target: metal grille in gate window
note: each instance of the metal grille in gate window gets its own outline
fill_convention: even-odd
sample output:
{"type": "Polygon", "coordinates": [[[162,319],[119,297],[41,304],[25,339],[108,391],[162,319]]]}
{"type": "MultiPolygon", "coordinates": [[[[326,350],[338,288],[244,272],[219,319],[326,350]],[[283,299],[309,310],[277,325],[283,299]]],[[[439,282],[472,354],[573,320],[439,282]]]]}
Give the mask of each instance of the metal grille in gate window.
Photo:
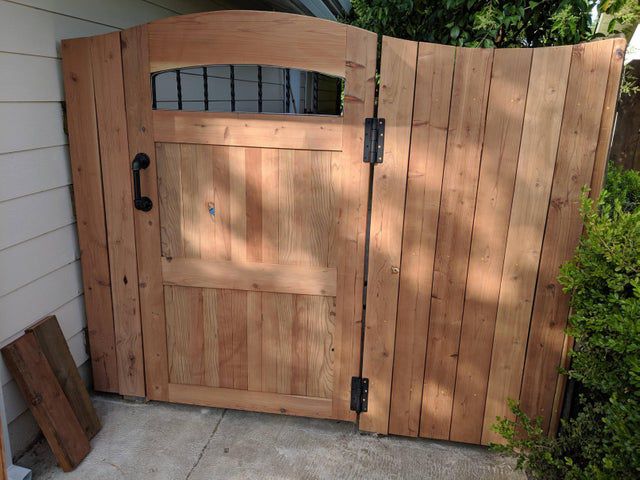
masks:
{"type": "Polygon", "coordinates": [[[155,73],[152,77],[153,109],[162,110],[206,111],[217,112],[263,113],[342,115],[343,103],[344,79],[320,73],[279,67],[256,65],[211,65],[213,66],[192,67],[155,73]]]}

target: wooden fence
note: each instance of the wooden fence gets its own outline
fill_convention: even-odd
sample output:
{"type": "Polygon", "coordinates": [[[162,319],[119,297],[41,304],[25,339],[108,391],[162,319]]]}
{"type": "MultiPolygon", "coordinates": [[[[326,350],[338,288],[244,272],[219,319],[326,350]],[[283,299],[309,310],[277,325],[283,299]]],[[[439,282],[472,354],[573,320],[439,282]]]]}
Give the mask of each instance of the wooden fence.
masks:
{"type": "Polygon", "coordinates": [[[519,400],[526,413],[542,416],[545,431],[557,427],[563,388],[557,369],[564,360],[569,343],[564,334],[569,305],[557,281],[559,266],[572,255],[580,236],[579,198],[582,187],[590,184],[594,195],[602,186],[624,53],[624,40],[616,39],[563,47],[495,50],[458,48],[384,38],[382,50],[380,116],[388,118],[384,163],[375,168],[363,375],[370,380],[369,409],[361,415],[361,429],[379,432],[485,444],[500,439],[490,428],[497,416],[509,416],[507,398],[519,400]],[[413,116],[410,105],[398,104],[413,96],[413,116]]]}
{"type": "MultiPolygon", "coordinates": [[[[519,400],[527,413],[542,416],[545,431],[557,428],[564,379],[557,374],[572,343],[563,333],[570,306],[556,279],[560,265],[572,255],[582,230],[578,208],[581,189],[588,184],[596,195],[602,187],[624,54],[623,38],[565,47],[499,50],[459,48],[382,37],[378,116],[386,120],[383,163],[375,165],[369,192],[370,166],[362,162],[365,118],[374,111],[376,35],[353,27],[279,13],[216,12],[164,20],[116,34],[64,42],[62,48],[74,184],[93,369],[96,390],[170,401],[351,420],[349,383],[353,375],[369,378],[368,409],[359,416],[361,430],[485,444],[499,439],[490,428],[497,416],[509,416],[507,398],[519,400]],[[165,68],[261,62],[345,77],[344,114],[334,117],[153,110],[150,74],[165,68]],[[199,288],[190,307],[171,298],[175,274],[167,265],[182,266],[191,254],[170,255],[161,237],[176,230],[183,245],[194,237],[210,255],[216,238],[233,238],[240,256],[207,263],[205,284],[181,279],[182,287],[199,288]],[[296,285],[299,304],[284,296],[281,309],[270,302],[240,302],[218,312],[202,299],[216,288],[261,292],[270,300],[275,293],[291,295],[282,285],[296,285]],[[155,207],[150,212],[133,208],[131,161],[139,151],[150,155],[150,167],[142,176],[142,187],[155,207]],[[332,290],[300,290],[307,269],[330,266],[332,290]],[[202,380],[204,356],[209,365],[233,368],[233,381],[202,380]],[[304,362],[321,367],[325,389],[318,394],[316,373],[306,374],[311,386],[295,381],[304,362]],[[188,221],[163,214],[182,197],[189,199],[188,221]],[[161,170],[184,166],[184,191],[161,170]],[[173,351],[186,359],[179,375],[168,373],[173,351]],[[372,194],[368,265],[365,258],[368,193],[372,194]],[[363,345],[361,358],[362,293],[367,271],[363,345]],[[269,286],[256,281],[254,272],[273,271],[269,286]],[[244,271],[245,283],[229,284],[229,271],[244,271]],[[263,257],[251,254],[264,239],[271,252],[263,257]],[[319,308],[307,308],[309,292],[316,294],[319,308]],[[182,328],[179,341],[171,341],[174,326],[182,328]],[[313,144],[313,132],[326,140],[329,144],[313,144]],[[211,190],[221,206],[211,212],[211,190]],[[204,311],[214,328],[204,331],[204,311]],[[265,179],[255,167],[265,161],[265,179]],[[199,176],[193,164],[211,172],[199,176]],[[205,130],[207,121],[221,128],[205,130]]],[[[213,260],[196,254],[190,260],[213,260]]]]}

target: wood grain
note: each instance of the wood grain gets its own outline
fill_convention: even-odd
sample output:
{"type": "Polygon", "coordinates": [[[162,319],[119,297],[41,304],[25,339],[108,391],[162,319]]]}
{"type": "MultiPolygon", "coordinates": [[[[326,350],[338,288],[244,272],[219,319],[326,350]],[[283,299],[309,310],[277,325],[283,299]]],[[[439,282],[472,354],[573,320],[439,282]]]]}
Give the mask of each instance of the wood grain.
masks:
{"type": "Polygon", "coordinates": [[[420,434],[431,438],[448,439],[449,435],[459,349],[460,330],[462,322],[463,309],[480,163],[493,56],[493,50],[457,48],[451,106],[436,247],[425,373],[420,434]]]}
{"type": "Polygon", "coordinates": [[[284,148],[308,150],[333,150],[338,151],[342,149],[342,118],[337,116],[317,116],[223,113],[154,110],[153,115],[153,128],[156,142],[184,143],[267,148],[284,148]]]}
{"type": "Polygon", "coordinates": [[[336,296],[336,281],[337,273],[335,268],[278,264],[272,264],[253,262],[213,261],[188,258],[178,258],[172,259],[162,258],[163,281],[165,285],[177,285],[210,288],[223,288],[239,290],[303,294],[310,295],[336,296]]]}
{"type": "Polygon", "coordinates": [[[607,164],[611,147],[614,128],[616,117],[616,109],[620,93],[620,87],[624,65],[625,52],[627,44],[626,39],[622,38],[612,39],[612,53],[608,76],[606,92],[600,125],[600,129],[595,156],[590,195],[593,199],[598,197],[604,184],[607,164]]]}
{"type": "Polygon", "coordinates": [[[613,44],[611,40],[573,46],[570,74],[550,202],[543,243],[520,395],[522,409],[532,417],[542,416],[544,430],[548,431],[564,339],[564,331],[569,311],[569,296],[562,291],[562,287],[557,280],[560,265],[571,258],[578,243],[582,228],[580,213],[580,197],[582,189],[591,184],[593,169],[601,122],[601,114],[585,115],[585,112],[602,112],[605,98],[613,44]]]}
{"type": "Polygon", "coordinates": [[[419,429],[431,294],[437,228],[451,98],[455,52],[455,47],[420,43],[418,55],[410,157],[407,180],[407,192],[402,251],[402,257],[393,376],[389,433],[417,437],[419,429]]]}
{"type": "Polygon", "coordinates": [[[27,333],[2,349],[2,354],[8,368],[12,375],[53,452],[60,467],[66,472],[73,470],[84,458],[89,452],[91,447],[82,426],[76,417],[45,356],[42,352],[33,333],[27,333]]]}
{"type": "Polygon", "coordinates": [[[530,49],[495,50],[494,55],[483,148],[475,212],[464,305],[450,434],[450,440],[480,444],[484,408],[491,357],[494,330],[513,194],[524,116],[532,54],[530,49]]]}
{"type": "Polygon", "coordinates": [[[501,440],[490,428],[498,416],[509,417],[507,399],[519,397],[527,338],[547,211],[544,206],[548,205],[557,150],[571,59],[571,47],[553,47],[534,50],[533,56],[523,130],[501,283],[483,425],[482,444],[501,440]]]}
{"type": "Polygon", "coordinates": [[[360,414],[360,429],[386,434],[388,430],[395,337],[403,220],[407,170],[409,158],[409,147],[418,43],[383,36],[378,116],[386,119],[384,153],[384,163],[375,167],[371,218],[369,256],[369,270],[366,305],[367,311],[363,359],[363,376],[369,379],[370,385],[368,412],[360,414]]]}
{"type": "Polygon", "coordinates": [[[169,389],[169,401],[179,403],[262,412],[269,413],[320,418],[332,418],[332,401],[329,399],[300,396],[266,392],[253,392],[228,388],[217,388],[188,385],[178,385],[170,384],[169,389]]]}
{"type": "Polygon", "coordinates": [[[315,71],[331,75],[343,77],[345,72],[345,37],[347,29],[356,29],[339,23],[311,17],[273,12],[239,10],[198,13],[160,20],[149,24],[150,68],[152,72],[190,66],[220,64],[256,64],[280,66],[315,71]]]}
{"type": "Polygon", "coordinates": [[[138,273],[138,289],[140,297],[140,311],[143,334],[146,393],[147,397],[154,400],[167,400],[167,371],[166,316],[159,258],[161,253],[161,246],[158,184],[157,186],[158,158],[153,138],[153,129],[150,105],[151,99],[150,84],[147,77],[149,62],[148,56],[147,27],[141,26],[121,32],[122,56],[122,64],[126,106],[129,158],[133,159],[138,152],[145,152],[150,158],[150,166],[141,173],[141,189],[152,200],[154,207],[150,212],[134,211],[135,234],[137,244],[145,246],[136,250],[138,273]]]}
{"type": "Polygon", "coordinates": [[[363,30],[348,28],[345,62],[346,74],[344,102],[343,152],[331,154],[331,183],[335,196],[329,231],[329,265],[338,269],[338,292],[343,292],[335,299],[335,330],[331,340],[334,351],[333,386],[333,417],[353,421],[356,417],[350,409],[350,378],[360,372],[362,317],[367,210],[369,183],[369,168],[363,168],[362,160],[364,140],[363,118],[373,116],[376,74],[377,34],[363,30]]]}
{"type": "Polygon", "coordinates": [[[88,439],[93,438],[101,428],[101,423],[91,401],[86,387],[79,373],[62,331],[55,316],[48,316],[24,331],[33,334],[39,347],[50,366],[54,374],[85,434],[88,439]]]}
{"type": "Polygon", "coordinates": [[[109,264],[102,181],[94,96],[93,75],[91,67],[91,43],[88,38],[62,41],[63,72],[68,119],[69,148],[75,200],[75,209],[83,275],[84,296],[94,387],[97,391],[118,392],[118,378],[109,264]]]}
{"type": "Polygon", "coordinates": [[[145,396],[144,364],[138,285],[137,258],[133,213],[129,150],[126,124],[127,124],[120,45],[120,33],[113,33],[91,38],[91,59],[93,71],[94,88],[105,203],[105,210],[111,279],[119,385],[119,394],[135,396],[145,396]]]}

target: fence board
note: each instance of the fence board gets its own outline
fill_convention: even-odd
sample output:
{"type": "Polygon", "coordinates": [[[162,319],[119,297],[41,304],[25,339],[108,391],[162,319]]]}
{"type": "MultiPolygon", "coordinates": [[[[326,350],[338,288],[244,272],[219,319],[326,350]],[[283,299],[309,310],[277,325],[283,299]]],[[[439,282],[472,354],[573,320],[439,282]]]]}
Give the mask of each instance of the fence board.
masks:
{"type": "Polygon", "coordinates": [[[473,443],[480,443],[482,423],[491,356],[492,344],[507,236],[524,116],[532,54],[531,49],[505,49],[495,51],[494,57],[486,126],[475,214],[459,352],[450,435],[451,440],[473,443]]]}
{"type": "Polygon", "coordinates": [[[426,361],[420,434],[431,438],[448,439],[449,435],[463,308],[480,162],[489,90],[493,50],[481,49],[457,48],[451,107],[438,227],[426,361]]]}
{"type": "Polygon", "coordinates": [[[84,297],[93,375],[94,388],[99,391],[118,392],[118,379],[110,277],[102,182],[97,131],[90,43],[89,39],[77,39],[62,42],[64,56],[63,65],[70,143],[70,154],[74,187],[76,217],[83,274],[84,297]]]}
{"type": "MultiPolygon", "coordinates": [[[[361,162],[364,146],[363,130],[361,126],[362,119],[373,115],[376,75],[377,34],[360,29],[348,28],[346,34],[346,52],[342,154],[332,153],[331,164],[332,185],[336,185],[338,196],[345,205],[342,215],[334,215],[331,227],[332,235],[329,247],[329,256],[335,263],[330,265],[347,274],[338,276],[337,290],[361,292],[363,288],[369,172],[361,162]]],[[[337,295],[335,308],[336,316],[335,343],[339,354],[335,356],[333,378],[334,417],[349,420],[355,420],[355,414],[350,409],[350,389],[351,377],[359,372],[361,355],[362,297],[337,295]],[[349,321],[338,321],[346,317],[349,321]]]]}
{"type": "Polygon", "coordinates": [[[564,337],[563,333],[569,310],[569,296],[564,294],[557,278],[559,267],[572,256],[579,239],[582,227],[579,211],[581,188],[591,183],[594,160],[597,145],[611,59],[612,41],[602,41],[573,46],[570,74],[550,203],[540,263],[520,396],[521,408],[532,417],[542,416],[543,420],[543,429],[548,430],[557,377],[557,369],[560,363],[564,337]]]}
{"type": "Polygon", "coordinates": [[[149,212],[134,211],[134,215],[136,242],[144,247],[137,250],[137,258],[141,321],[147,334],[143,336],[146,394],[150,399],[163,400],[168,399],[167,378],[160,373],[166,371],[165,310],[159,257],[161,248],[159,227],[160,226],[158,188],[156,180],[157,159],[153,136],[152,116],[149,107],[151,103],[150,83],[148,79],[149,64],[146,25],[121,32],[122,46],[122,64],[125,93],[129,160],[133,159],[138,152],[145,152],[150,158],[150,165],[141,175],[141,189],[152,201],[155,207],[149,212]]]}
{"type": "Polygon", "coordinates": [[[490,429],[497,416],[509,416],[507,398],[518,399],[520,391],[524,358],[533,298],[545,224],[557,149],[571,58],[571,47],[555,47],[534,50],[521,146],[501,284],[483,426],[482,443],[498,441],[499,437],[490,429]]]}
{"type": "Polygon", "coordinates": [[[417,436],[419,429],[427,338],[436,237],[449,118],[455,54],[455,47],[419,43],[410,157],[408,171],[405,216],[411,220],[404,223],[401,274],[399,294],[389,433],[410,436],[417,436]]]}
{"type": "Polygon", "coordinates": [[[135,241],[129,154],[127,133],[125,128],[126,122],[125,102],[122,78],[122,67],[119,32],[91,38],[91,57],[93,72],[100,152],[105,200],[105,208],[115,330],[119,386],[119,393],[124,395],[145,396],[144,371],[135,241]]]}
{"type": "Polygon", "coordinates": [[[418,43],[383,36],[380,92],[378,115],[386,119],[384,153],[384,163],[376,166],[373,187],[368,284],[367,291],[367,313],[364,345],[363,376],[370,379],[370,400],[367,412],[360,415],[360,429],[387,434],[388,430],[395,335],[395,328],[398,294],[404,206],[408,160],[418,43]]]}

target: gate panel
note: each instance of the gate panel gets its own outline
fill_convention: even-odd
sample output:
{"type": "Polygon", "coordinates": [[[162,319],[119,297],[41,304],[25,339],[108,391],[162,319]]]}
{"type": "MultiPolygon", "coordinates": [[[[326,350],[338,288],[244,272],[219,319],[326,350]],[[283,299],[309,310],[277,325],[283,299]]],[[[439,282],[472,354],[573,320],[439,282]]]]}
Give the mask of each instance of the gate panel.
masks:
{"type": "Polygon", "coordinates": [[[368,169],[362,162],[364,119],[373,111],[376,35],[352,27],[288,15],[239,12],[219,12],[158,22],[122,33],[127,97],[131,79],[131,106],[129,110],[130,158],[142,150],[150,156],[152,168],[141,172],[143,194],[150,197],[155,207],[149,212],[135,211],[138,244],[153,245],[145,256],[138,256],[149,397],[161,400],[351,420],[356,416],[349,410],[351,376],[358,375],[368,169]],[[253,63],[302,68],[345,76],[343,116],[315,116],[172,111],[151,111],[150,73],[156,68],[195,67],[217,63],[253,63]],[[172,38],[181,48],[158,48],[159,38],[172,38]],[[312,45],[306,40],[326,37],[326,41],[312,45]],[[301,41],[293,37],[304,31],[309,36],[301,41]],[[260,56],[249,47],[260,42],[260,56]],[[278,24],[278,34],[264,34],[278,24]]]}
{"type": "MultiPolygon", "coordinates": [[[[374,220],[388,214],[394,202],[381,193],[389,174],[377,165],[375,171],[370,265],[363,375],[369,377],[369,412],[362,415],[361,427],[383,433],[418,434],[429,437],[484,444],[501,439],[490,430],[497,416],[511,417],[506,400],[517,399],[531,416],[542,415],[544,429],[554,431],[563,386],[556,369],[566,354],[565,328],[569,302],[555,279],[560,265],[571,256],[580,236],[579,197],[582,185],[601,186],[616,97],[611,78],[619,79],[624,40],[615,39],[575,46],[495,51],[456,49],[451,95],[446,94],[452,69],[442,59],[448,47],[420,45],[402,240],[402,261],[396,319],[389,303],[395,300],[393,260],[400,241],[388,232],[383,249],[376,244],[390,225],[378,230],[374,220]],[[387,357],[393,357],[393,378],[385,377],[387,357]],[[384,342],[395,335],[395,352],[384,342]],[[432,116],[445,105],[448,111],[432,116]]],[[[392,75],[384,69],[386,51],[382,50],[381,90],[392,75]]]]}
{"type": "Polygon", "coordinates": [[[347,420],[356,419],[349,407],[351,377],[360,374],[370,380],[368,410],[359,416],[362,430],[484,443],[499,439],[489,430],[497,415],[508,416],[506,398],[520,399],[528,414],[543,416],[545,429],[555,430],[563,383],[556,373],[570,343],[563,335],[569,304],[555,280],[560,263],[571,256],[581,230],[577,201],[583,183],[599,190],[603,179],[625,42],[619,39],[574,46],[537,49],[482,50],[431,45],[383,37],[378,116],[386,119],[384,161],[371,169],[362,162],[365,117],[374,115],[376,34],[332,22],[266,12],[219,12],[169,19],[105,36],[68,41],[63,46],[72,158],[93,364],[97,388],[159,400],[347,420]],[[214,64],[268,64],[344,77],[343,114],[314,116],[152,110],[151,74],[161,70],[214,64]],[[140,174],[142,192],[154,202],[152,211],[133,210],[131,161],[139,151],[148,154],[151,165],[140,174]],[[361,350],[369,180],[373,184],[363,357],[361,350]]]}

